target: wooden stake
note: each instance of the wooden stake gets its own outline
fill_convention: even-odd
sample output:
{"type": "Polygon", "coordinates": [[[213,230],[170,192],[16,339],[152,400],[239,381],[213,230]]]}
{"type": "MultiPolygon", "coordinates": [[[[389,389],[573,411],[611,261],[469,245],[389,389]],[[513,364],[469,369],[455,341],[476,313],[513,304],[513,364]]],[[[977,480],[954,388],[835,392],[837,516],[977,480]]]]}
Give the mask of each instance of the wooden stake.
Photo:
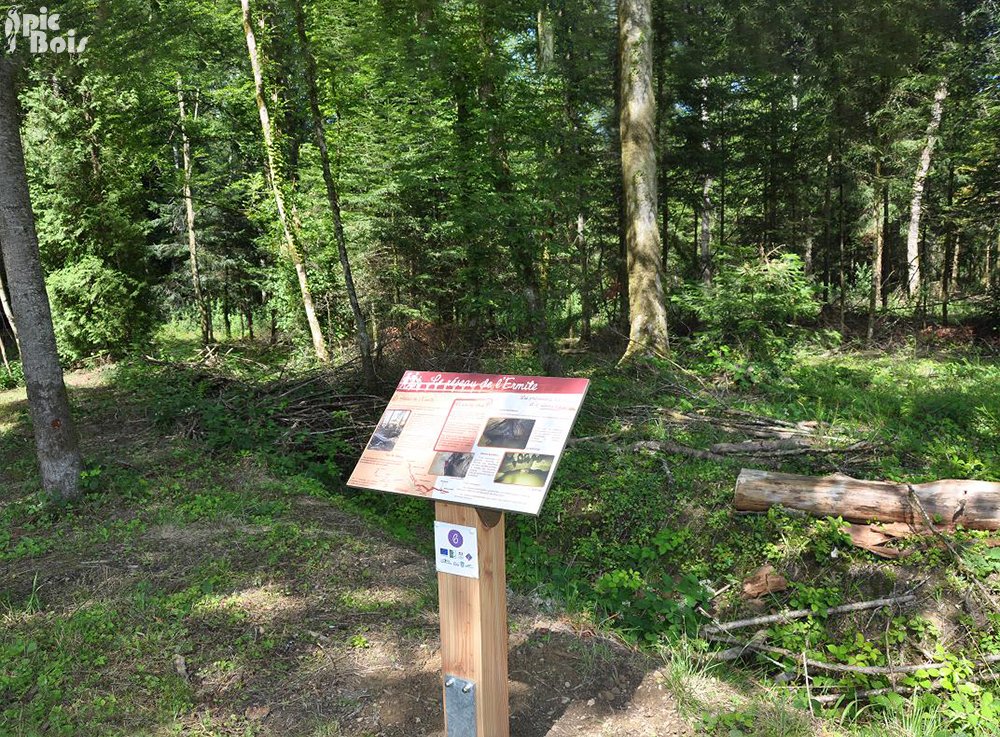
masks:
{"type": "MultiPolygon", "coordinates": [[[[477,528],[480,577],[476,579],[438,572],[440,612],[442,669],[444,676],[452,676],[475,683],[476,726],[475,737],[509,737],[508,637],[505,568],[505,521],[503,513],[444,502],[436,502],[436,519],[443,522],[477,528]]],[[[463,735],[452,735],[448,737],[467,737],[463,735]]]]}

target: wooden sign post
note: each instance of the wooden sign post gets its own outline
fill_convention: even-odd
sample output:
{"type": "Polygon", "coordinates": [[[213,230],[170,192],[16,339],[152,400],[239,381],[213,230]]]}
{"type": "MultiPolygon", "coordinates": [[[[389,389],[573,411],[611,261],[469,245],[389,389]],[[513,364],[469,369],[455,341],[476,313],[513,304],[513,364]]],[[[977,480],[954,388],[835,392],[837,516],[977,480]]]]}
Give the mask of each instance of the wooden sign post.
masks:
{"type": "Polygon", "coordinates": [[[590,383],[584,379],[411,372],[406,372],[350,478],[349,486],[429,498],[436,502],[435,541],[439,589],[442,671],[446,732],[448,737],[509,737],[508,637],[505,562],[505,510],[538,515],[590,383]]]}
{"type": "Polygon", "coordinates": [[[444,502],[436,502],[436,519],[442,522],[476,528],[478,541],[479,579],[438,572],[442,663],[446,728],[449,737],[509,737],[508,634],[505,563],[505,521],[503,513],[444,502]],[[468,716],[461,714],[460,702],[471,698],[475,732],[468,730],[468,716]],[[472,690],[461,693],[471,683],[472,690]]]}

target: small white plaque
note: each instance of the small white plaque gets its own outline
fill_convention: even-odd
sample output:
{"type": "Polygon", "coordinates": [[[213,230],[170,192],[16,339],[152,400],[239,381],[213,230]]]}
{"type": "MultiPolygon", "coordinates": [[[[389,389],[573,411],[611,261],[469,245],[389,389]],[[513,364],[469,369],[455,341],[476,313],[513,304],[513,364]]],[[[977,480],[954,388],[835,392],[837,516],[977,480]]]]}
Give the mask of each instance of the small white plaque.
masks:
{"type": "Polygon", "coordinates": [[[470,578],[479,578],[479,562],[477,532],[476,528],[435,521],[435,547],[436,551],[437,571],[470,578]]]}

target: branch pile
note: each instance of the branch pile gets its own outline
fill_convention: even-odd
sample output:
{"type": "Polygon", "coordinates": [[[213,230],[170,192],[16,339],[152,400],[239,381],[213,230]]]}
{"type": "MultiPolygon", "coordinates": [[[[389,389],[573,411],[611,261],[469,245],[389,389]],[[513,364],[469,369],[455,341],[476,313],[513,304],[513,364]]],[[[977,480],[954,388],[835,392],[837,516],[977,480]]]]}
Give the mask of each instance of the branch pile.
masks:
{"type": "Polygon", "coordinates": [[[734,409],[725,409],[713,414],[706,412],[682,412],[664,409],[659,412],[664,424],[683,429],[710,427],[722,432],[754,438],[738,442],[720,442],[703,449],[695,448],[669,441],[641,441],[631,446],[634,452],[645,451],[673,453],[703,460],[728,461],[735,457],[755,458],[761,465],[773,465],[790,456],[835,454],[858,455],[867,453],[875,447],[871,442],[858,440],[838,433],[828,424],[815,421],[791,422],[734,409]]]}
{"type": "MultiPolygon", "coordinates": [[[[206,433],[206,401],[223,409],[230,425],[267,434],[270,443],[280,448],[297,447],[323,436],[338,436],[348,443],[363,443],[387,402],[383,397],[362,393],[345,393],[336,369],[316,369],[288,378],[283,370],[269,378],[244,378],[222,368],[222,362],[210,355],[202,361],[168,362],[150,358],[145,359],[170,371],[182,371],[186,380],[197,386],[198,400],[176,410],[175,418],[180,428],[179,434],[186,437],[203,437],[206,433]]],[[[257,364],[255,373],[259,375],[267,367],[257,364]]],[[[232,362],[235,357],[225,356],[225,362],[232,362]]]]}
{"type": "MultiPolygon", "coordinates": [[[[811,679],[810,670],[830,673],[872,676],[886,679],[890,685],[886,687],[853,691],[849,693],[833,692],[810,696],[811,700],[824,704],[839,703],[846,699],[865,699],[888,693],[910,694],[915,688],[898,683],[903,677],[924,672],[931,674],[951,668],[949,663],[935,661],[881,665],[859,665],[823,661],[804,653],[766,643],[767,632],[759,629],[750,639],[739,639],[729,634],[740,629],[786,623],[815,614],[812,609],[804,609],[734,621],[703,627],[701,633],[708,641],[730,646],[726,649],[712,653],[711,658],[728,662],[750,654],[758,654],[785,670],[785,680],[800,678],[809,684],[811,679]],[[775,661],[774,657],[785,658],[783,662],[775,661]]],[[[897,608],[913,604],[917,599],[911,591],[906,594],[832,607],[825,612],[828,616],[886,608],[897,608]]],[[[972,682],[993,680],[1000,676],[991,669],[993,665],[1000,662],[1000,655],[986,655],[970,664],[975,675],[967,680],[972,682]]],[[[943,684],[939,679],[931,683],[931,689],[941,688],[943,684]]]]}

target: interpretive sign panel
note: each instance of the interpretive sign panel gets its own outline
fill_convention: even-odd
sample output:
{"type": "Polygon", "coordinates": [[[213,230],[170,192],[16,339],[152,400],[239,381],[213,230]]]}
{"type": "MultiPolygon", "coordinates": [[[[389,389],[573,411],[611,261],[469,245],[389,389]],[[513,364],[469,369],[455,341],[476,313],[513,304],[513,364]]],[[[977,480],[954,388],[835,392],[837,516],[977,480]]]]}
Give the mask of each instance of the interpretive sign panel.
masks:
{"type": "Polygon", "coordinates": [[[549,489],[558,463],[589,386],[586,379],[422,372],[406,372],[349,480],[349,486],[537,515],[549,489]]]}

